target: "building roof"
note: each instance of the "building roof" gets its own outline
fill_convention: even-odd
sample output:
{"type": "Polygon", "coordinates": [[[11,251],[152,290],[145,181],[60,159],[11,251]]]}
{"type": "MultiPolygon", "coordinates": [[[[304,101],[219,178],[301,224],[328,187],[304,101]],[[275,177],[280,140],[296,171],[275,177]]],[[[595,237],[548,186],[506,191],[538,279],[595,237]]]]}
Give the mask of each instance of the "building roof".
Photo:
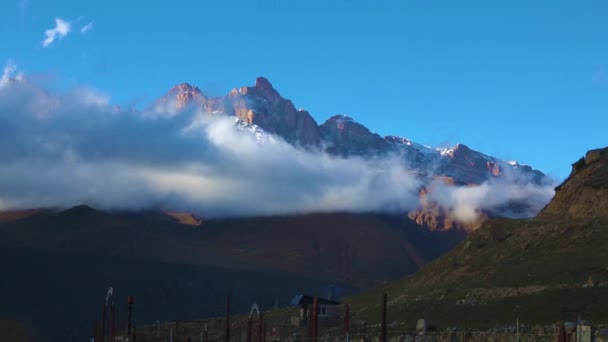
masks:
{"type": "MultiPolygon", "coordinates": [[[[290,305],[300,305],[313,304],[314,302],[314,296],[312,296],[300,294],[301,295],[298,295],[294,296],[290,303],[290,305]]],[[[317,297],[318,299],[318,304],[323,305],[338,305],[341,303],[336,301],[317,297]]]]}

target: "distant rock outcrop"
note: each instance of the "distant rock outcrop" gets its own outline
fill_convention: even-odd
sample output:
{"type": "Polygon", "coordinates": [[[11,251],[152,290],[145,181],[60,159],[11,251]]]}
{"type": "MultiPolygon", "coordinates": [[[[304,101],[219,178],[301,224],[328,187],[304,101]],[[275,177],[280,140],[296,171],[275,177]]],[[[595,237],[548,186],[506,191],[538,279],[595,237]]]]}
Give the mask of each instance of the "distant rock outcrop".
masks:
{"type": "Polygon", "coordinates": [[[601,216],[608,216],[608,146],[607,148],[592,150],[587,152],[584,158],[579,159],[573,166],[570,176],[560,185],[556,189],[556,194],[553,200],[542,210],[541,215],[567,215],[573,218],[589,218],[601,216]]]}

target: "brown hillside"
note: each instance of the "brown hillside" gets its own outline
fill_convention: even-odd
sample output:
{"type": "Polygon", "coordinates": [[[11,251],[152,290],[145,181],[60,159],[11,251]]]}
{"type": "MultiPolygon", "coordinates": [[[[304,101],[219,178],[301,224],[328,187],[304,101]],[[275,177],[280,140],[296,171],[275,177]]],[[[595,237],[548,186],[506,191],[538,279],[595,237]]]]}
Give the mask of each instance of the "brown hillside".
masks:
{"type": "Polygon", "coordinates": [[[573,218],[578,218],[602,216],[608,216],[608,148],[594,150],[588,151],[585,156],[572,165],[572,172],[566,181],[556,188],[556,193],[555,197],[547,207],[541,212],[541,216],[552,215],[567,215],[573,218]]]}
{"type": "Polygon", "coordinates": [[[608,263],[608,149],[589,151],[584,158],[575,163],[571,176],[559,187],[554,200],[535,218],[522,220],[494,219],[485,223],[452,251],[436,259],[411,276],[356,296],[352,300],[353,316],[359,319],[374,319],[381,293],[386,292],[391,300],[389,307],[389,319],[413,322],[422,316],[442,328],[463,325],[463,313],[468,312],[469,327],[488,328],[513,320],[516,315],[527,324],[550,324],[564,318],[564,310],[580,310],[584,318],[597,323],[608,322],[608,263]]]}

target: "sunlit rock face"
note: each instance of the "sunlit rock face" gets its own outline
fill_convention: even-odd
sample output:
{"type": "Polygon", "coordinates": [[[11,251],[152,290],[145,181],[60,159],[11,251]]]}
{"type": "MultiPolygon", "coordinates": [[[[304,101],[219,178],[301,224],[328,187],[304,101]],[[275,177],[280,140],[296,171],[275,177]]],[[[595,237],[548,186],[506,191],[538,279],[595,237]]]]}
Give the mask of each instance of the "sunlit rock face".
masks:
{"type": "Polygon", "coordinates": [[[445,230],[456,229],[466,231],[476,230],[488,217],[495,216],[523,217],[537,213],[523,200],[510,201],[492,211],[480,210],[475,212],[475,219],[465,222],[459,220],[453,208],[440,205],[436,200],[437,186],[430,185],[440,180],[442,187],[474,187],[489,182],[504,182],[522,185],[528,184],[545,185],[550,182],[542,172],[514,161],[504,161],[474,150],[463,144],[445,148],[435,148],[414,142],[407,138],[399,136],[381,136],[346,115],[334,115],[319,125],[308,111],[295,107],[291,100],[283,98],[267,78],[258,77],[253,85],[232,89],[226,96],[208,97],[198,88],[187,83],[177,85],[156,103],[167,105],[178,111],[188,107],[215,115],[233,116],[237,125],[255,133],[258,141],[263,142],[266,137],[279,137],[291,144],[306,149],[322,150],[329,155],[343,158],[354,157],[372,158],[385,157],[396,157],[407,171],[416,173],[424,184],[419,193],[420,202],[418,208],[407,213],[410,219],[433,230],[445,230]]]}
{"type": "Polygon", "coordinates": [[[319,144],[319,127],[308,111],[296,109],[291,101],[282,97],[265,77],[257,77],[254,86],[248,86],[233,90],[226,96],[209,98],[201,93],[199,89],[186,83],[174,87],[159,101],[164,104],[174,100],[177,109],[181,109],[191,105],[210,113],[222,113],[226,115],[235,116],[250,125],[257,125],[269,133],[278,135],[292,144],[304,146],[311,146],[319,144]]]}

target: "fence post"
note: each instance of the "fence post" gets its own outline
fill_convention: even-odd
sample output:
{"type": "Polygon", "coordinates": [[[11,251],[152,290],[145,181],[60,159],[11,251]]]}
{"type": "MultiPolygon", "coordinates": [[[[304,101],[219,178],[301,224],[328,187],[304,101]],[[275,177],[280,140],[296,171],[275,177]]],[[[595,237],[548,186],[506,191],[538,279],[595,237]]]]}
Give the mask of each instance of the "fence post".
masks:
{"type": "Polygon", "coordinates": [[[252,315],[250,315],[247,324],[247,334],[246,341],[248,342],[252,342],[252,315]]]}
{"type": "Polygon", "coordinates": [[[101,334],[100,338],[101,342],[105,342],[105,337],[106,319],[106,308],[107,302],[104,302],[104,305],[102,313],[101,328],[101,334]]]}
{"type": "Polygon", "coordinates": [[[264,340],[263,336],[264,332],[263,325],[263,314],[261,313],[259,313],[259,328],[258,326],[259,334],[259,342],[263,342],[264,340]]]}
{"type": "Polygon", "coordinates": [[[345,331],[346,342],[350,342],[350,322],[349,303],[345,304],[345,313],[344,317],[345,331]]]}
{"type": "Polygon", "coordinates": [[[115,338],[115,306],[114,301],[112,301],[111,306],[111,312],[110,335],[110,341],[113,342],[114,342],[115,338]]]}
{"type": "Polygon", "coordinates": [[[363,342],[366,342],[367,340],[366,322],[364,320],[363,322],[363,342]]]}
{"type": "Polygon", "coordinates": [[[97,332],[99,322],[97,319],[94,323],[94,326],[92,331],[92,335],[91,342],[96,342],[98,341],[97,337],[98,333],[97,332]]]}
{"type": "Polygon", "coordinates": [[[318,303],[318,297],[314,297],[313,306],[313,341],[316,342],[318,339],[318,312],[319,308],[318,303]]]}
{"type": "Polygon", "coordinates": [[[226,318],[225,337],[225,341],[228,342],[230,341],[230,296],[227,296],[226,301],[226,318]]]}
{"type": "Polygon", "coordinates": [[[387,299],[387,295],[385,292],[382,296],[381,311],[381,329],[380,342],[386,342],[387,337],[386,333],[386,329],[387,299]]]}
{"type": "Polygon", "coordinates": [[[307,324],[308,330],[308,337],[311,342],[313,338],[313,310],[311,307],[310,309],[308,305],[305,307],[309,308],[308,311],[308,320],[307,324]]]}
{"type": "Polygon", "coordinates": [[[132,311],[134,299],[132,296],[128,296],[128,314],[127,331],[127,335],[130,339],[131,335],[132,317],[132,311]]]}

